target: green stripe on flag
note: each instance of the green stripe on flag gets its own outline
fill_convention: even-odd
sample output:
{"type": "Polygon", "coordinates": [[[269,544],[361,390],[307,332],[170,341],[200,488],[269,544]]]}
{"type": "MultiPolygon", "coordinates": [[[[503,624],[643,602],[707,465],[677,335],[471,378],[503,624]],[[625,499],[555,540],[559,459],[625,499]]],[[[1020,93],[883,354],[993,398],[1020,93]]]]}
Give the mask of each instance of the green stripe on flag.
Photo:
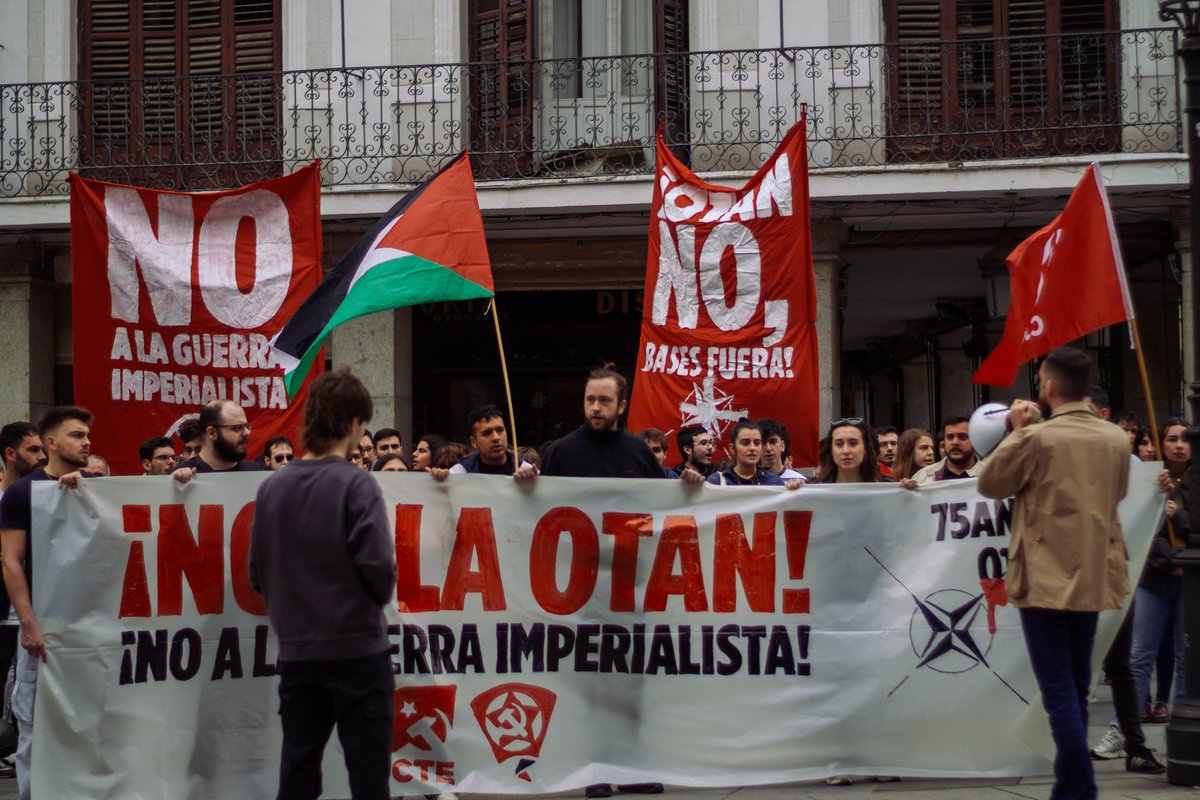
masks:
{"type": "Polygon", "coordinates": [[[414,255],[407,255],[374,265],[353,284],[330,319],[305,353],[294,370],[285,374],[285,382],[289,397],[294,397],[322,346],[334,328],[346,321],[380,311],[432,302],[452,301],[494,297],[492,291],[443,266],[414,255]]]}

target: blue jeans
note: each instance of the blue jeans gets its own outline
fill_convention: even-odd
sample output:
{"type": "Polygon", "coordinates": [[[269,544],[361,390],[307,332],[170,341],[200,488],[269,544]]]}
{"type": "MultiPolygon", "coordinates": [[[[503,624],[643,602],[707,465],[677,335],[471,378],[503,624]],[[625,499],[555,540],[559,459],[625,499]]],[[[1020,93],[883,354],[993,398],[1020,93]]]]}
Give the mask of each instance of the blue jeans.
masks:
{"type": "Polygon", "coordinates": [[[1173,631],[1174,637],[1174,704],[1178,705],[1185,687],[1185,671],[1182,600],[1182,586],[1177,584],[1172,586],[1154,588],[1138,586],[1135,595],[1133,634],[1131,649],[1131,667],[1136,683],[1139,699],[1149,696],[1150,679],[1162,641],[1173,631]]]}
{"type": "Polygon", "coordinates": [[[1091,655],[1098,617],[1098,613],[1031,608],[1021,608],[1020,615],[1026,644],[1056,747],[1054,766],[1055,783],[1050,796],[1051,800],[1095,800],[1097,793],[1087,737],[1087,718],[1091,655]]]}

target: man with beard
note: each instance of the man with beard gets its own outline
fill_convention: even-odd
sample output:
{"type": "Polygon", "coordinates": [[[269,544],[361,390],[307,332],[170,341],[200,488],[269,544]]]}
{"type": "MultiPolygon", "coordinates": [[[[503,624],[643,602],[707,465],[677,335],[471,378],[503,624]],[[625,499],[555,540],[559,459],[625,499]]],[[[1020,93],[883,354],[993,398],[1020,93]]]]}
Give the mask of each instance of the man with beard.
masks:
{"type": "Polygon", "coordinates": [[[169,438],[162,436],[155,436],[145,441],[139,447],[139,457],[145,476],[155,476],[168,474],[174,465],[176,457],[173,443],[169,438]]]}
{"type": "Polygon", "coordinates": [[[394,454],[403,458],[402,436],[397,429],[389,427],[382,427],[374,433],[373,438],[376,460],[388,455],[394,454]]]}
{"type": "Polygon", "coordinates": [[[714,447],[713,438],[703,426],[697,425],[682,427],[677,435],[677,442],[679,450],[684,460],[674,470],[676,477],[681,476],[685,469],[690,469],[705,477],[711,472],[714,447]]]}
{"type": "MultiPolygon", "coordinates": [[[[546,476],[616,478],[665,478],[664,470],[643,440],[624,430],[619,419],[627,407],[628,387],[627,379],[610,365],[590,371],[585,387],[583,408],[585,416],[585,425],[556,441],[543,458],[542,474],[546,476]]],[[[647,783],[618,784],[618,791],[646,794],[663,792],[662,783],[647,783]]],[[[586,786],[586,797],[599,798],[612,796],[612,787],[608,782],[586,786]]],[[[689,483],[701,483],[706,479],[695,470],[684,468],[680,478],[689,483]]],[[[639,686],[631,689],[633,693],[641,692],[639,686]]]]}
{"type": "Polygon", "coordinates": [[[27,422],[11,422],[0,428],[0,455],[3,459],[4,473],[3,479],[0,483],[0,492],[6,490],[20,479],[46,464],[46,457],[41,438],[35,426],[27,422]]]}
{"type": "Polygon", "coordinates": [[[1059,347],[1048,353],[1039,370],[1038,404],[1018,399],[1012,405],[1007,420],[1013,431],[997,447],[980,471],[978,492],[992,499],[1014,497],[1006,585],[1008,596],[1020,613],[1022,630],[1056,747],[1054,798],[1096,798],[1097,792],[1087,738],[1087,719],[1092,650],[1099,611],[1120,608],[1130,589],[1122,530],[1116,508],[1127,492],[1131,458],[1128,437],[1118,428],[1093,416],[1084,400],[1091,367],[1089,355],[1072,347],[1059,347]]]}
{"type": "Polygon", "coordinates": [[[33,716],[38,664],[48,660],[46,644],[31,603],[32,549],[30,535],[32,524],[32,485],[34,481],[56,481],[60,487],[75,488],[81,477],[92,477],[91,473],[83,471],[88,462],[92,413],[80,407],[55,407],[46,412],[38,422],[38,431],[48,456],[45,468],[37,468],[11,486],[0,498],[0,560],[5,584],[20,626],[16,668],[12,697],[12,711],[18,722],[19,734],[16,762],[19,797],[26,800],[30,797],[30,766],[33,716]]]}
{"type": "Polygon", "coordinates": [[[951,415],[945,419],[942,429],[945,455],[943,459],[916,472],[913,477],[919,486],[937,481],[975,477],[982,466],[974,450],[968,434],[969,416],[951,415]]]}
{"type": "Polygon", "coordinates": [[[473,409],[467,416],[468,429],[472,431],[468,442],[475,451],[447,470],[431,469],[435,477],[440,479],[446,474],[487,474],[509,476],[520,479],[536,478],[537,469],[526,461],[517,465],[515,456],[508,448],[507,431],[501,410],[496,405],[485,405],[473,409]]]}
{"type": "Polygon", "coordinates": [[[172,477],[184,484],[198,473],[214,473],[252,471],[266,471],[260,463],[246,458],[251,427],[243,409],[231,400],[217,400],[209,403],[202,409],[199,419],[203,440],[199,455],[182,463],[172,472],[172,477]]]}

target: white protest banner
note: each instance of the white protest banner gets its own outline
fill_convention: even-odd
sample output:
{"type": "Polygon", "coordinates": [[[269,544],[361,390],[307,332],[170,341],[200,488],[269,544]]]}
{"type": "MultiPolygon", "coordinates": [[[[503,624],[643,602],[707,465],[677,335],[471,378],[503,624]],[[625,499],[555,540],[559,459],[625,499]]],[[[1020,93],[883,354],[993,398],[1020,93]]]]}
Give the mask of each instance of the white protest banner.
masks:
{"type": "MultiPolygon", "coordinates": [[[[809,486],[794,492],[766,487],[691,487],[679,482],[540,478],[532,486],[484,476],[454,476],[440,485],[424,474],[379,475],[396,534],[400,581],[391,616],[396,671],[393,794],[446,791],[516,793],[562,791],[597,782],[655,781],[689,786],[727,786],[809,780],[836,773],[958,777],[1047,773],[1046,756],[1023,745],[1010,729],[1037,695],[1015,608],[989,603],[980,582],[1004,576],[1010,509],[977,495],[972,479],[908,491],[893,485],[809,486]]],[[[210,475],[182,487],[165,478],[94,479],[71,492],[40,483],[34,488],[34,599],[51,655],[39,674],[32,779],[39,795],[58,798],[273,797],[279,749],[274,645],[259,596],[248,586],[246,562],[254,493],[263,477],[210,475]]],[[[1135,577],[1164,509],[1153,464],[1135,464],[1121,511],[1135,577]]],[[[349,796],[340,752],[331,745],[324,763],[328,796],[349,796]]],[[[1097,659],[1115,634],[1119,613],[1102,614],[1097,659]]]]}

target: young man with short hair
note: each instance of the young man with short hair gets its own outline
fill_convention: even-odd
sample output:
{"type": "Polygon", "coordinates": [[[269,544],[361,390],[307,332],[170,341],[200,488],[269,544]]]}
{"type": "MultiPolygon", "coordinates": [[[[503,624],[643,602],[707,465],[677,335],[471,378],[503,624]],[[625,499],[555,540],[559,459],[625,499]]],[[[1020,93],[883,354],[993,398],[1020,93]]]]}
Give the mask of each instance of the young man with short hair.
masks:
{"type": "Polygon", "coordinates": [[[463,458],[447,470],[431,469],[435,477],[441,479],[446,474],[485,474],[509,476],[524,479],[536,477],[537,469],[527,462],[517,463],[515,454],[509,449],[506,424],[501,410],[498,406],[488,404],[472,409],[467,418],[467,426],[470,431],[469,443],[474,452],[463,458]]]}
{"type": "Polygon", "coordinates": [[[294,447],[287,436],[276,436],[268,440],[264,448],[261,458],[264,466],[271,471],[276,471],[291,462],[294,458],[294,447]]]}
{"type": "Polygon", "coordinates": [[[309,388],[301,440],[307,455],[274,474],[258,488],[250,549],[251,584],[264,594],[270,622],[279,642],[280,681],[279,690],[283,737],[278,798],[316,798],[321,792],[321,757],[335,725],[344,751],[352,797],[368,800],[388,800],[390,793],[393,673],[384,607],[391,599],[397,579],[394,545],[377,482],[347,461],[349,453],[356,452],[374,407],[365,386],[344,367],[319,376],[309,388]]]}
{"type": "Polygon", "coordinates": [[[876,446],[882,473],[889,476],[894,476],[893,470],[895,463],[898,447],[899,432],[894,426],[886,425],[875,428],[876,446]]]}
{"type": "Polygon", "coordinates": [[[203,433],[198,419],[188,419],[179,425],[178,433],[181,443],[180,453],[177,459],[178,465],[199,455],[203,444],[203,433]]]}
{"type": "Polygon", "coordinates": [[[1014,400],[1008,418],[1012,431],[986,460],[979,476],[979,494],[994,499],[1014,498],[1006,583],[1008,596],[1020,614],[1023,633],[1057,750],[1054,762],[1055,783],[1050,796],[1058,798],[1096,798],[1096,788],[1087,738],[1087,717],[1092,649],[1100,610],[1121,608],[1129,589],[1125,549],[1117,508],[1127,491],[1131,457],[1128,439],[1118,428],[1093,416],[1084,400],[1091,366],[1089,355],[1072,347],[1059,347],[1049,353],[1040,367],[1038,402],[1014,400]]]}
{"type": "Polygon", "coordinates": [[[772,418],[762,418],[755,423],[760,431],[762,438],[761,466],[785,482],[793,480],[806,480],[802,474],[786,465],[786,460],[790,455],[790,435],[783,424],[772,418]]]}
{"type": "Polygon", "coordinates": [[[139,446],[139,459],[143,468],[143,476],[156,476],[168,474],[174,465],[176,458],[174,445],[171,439],[164,436],[155,436],[148,439],[139,446]]]}
{"type": "Polygon", "coordinates": [[[704,427],[699,425],[692,425],[681,428],[676,438],[679,451],[684,460],[674,470],[676,477],[680,476],[684,470],[689,468],[706,478],[712,470],[712,457],[715,447],[712,437],[704,427]]]}
{"type": "Polygon", "coordinates": [[[6,490],[18,480],[46,464],[46,456],[42,441],[35,426],[27,422],[11,422],[0,428],[0,456],[3,460],[4,472],[3,479],[0,483],[0,491],[6,490]]]}
{"type": "Polygon", "coordinates": [[[32,605],[32,490],[34,481],[56,481],[60,487],[75,489],[80,478],[93,476],[86,469],[89,455],[92,414],[86,409],[72,406],[50,408],[38,421],[38,432],[47,452],[47,464],[32,471],[9,488],[0,498],[0,561],[5,585],[20,625],[15,681],[12,696],[12,711],[18,722],[19,736],[16,761],[19,795],[22,800],[30,798],[30,760],[38,664],[49,660],[46,644],[32,605]]]}
{"type": "Polygon", "coordinates": [[[386,455],[395,454],[403,457],[402,436],[397,429],[389,427],[382,427],[375,432],[373,438],[376,459],[381,458],[386,455]]]}

